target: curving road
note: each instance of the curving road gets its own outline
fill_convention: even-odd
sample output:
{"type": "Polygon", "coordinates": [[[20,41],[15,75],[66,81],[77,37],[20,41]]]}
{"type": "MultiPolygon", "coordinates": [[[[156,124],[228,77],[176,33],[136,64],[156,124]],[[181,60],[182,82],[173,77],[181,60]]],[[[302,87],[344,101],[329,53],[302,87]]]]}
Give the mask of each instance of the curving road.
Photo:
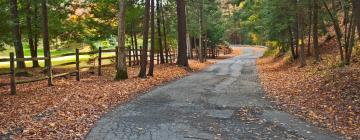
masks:
{"type": "Polygon", "coordinates": [[[330,134],[318,128],[304,122],[284,112],[276,110],[264,97],[264,93],[258,78],[256,67],[256,59],[262,55],[263,51],[257,51],[253,48],[242,47],[243,54],[237,57],[219,62],[202,72],[194,74],[185,78],[157,88],[133,101],[117,108],[103,117],[88,134],[86,138],[92,140],[98,139],[145,140],[226,140],[249,139],[313,139],[326,140],[339,139],[339,137],[330,134]]]}

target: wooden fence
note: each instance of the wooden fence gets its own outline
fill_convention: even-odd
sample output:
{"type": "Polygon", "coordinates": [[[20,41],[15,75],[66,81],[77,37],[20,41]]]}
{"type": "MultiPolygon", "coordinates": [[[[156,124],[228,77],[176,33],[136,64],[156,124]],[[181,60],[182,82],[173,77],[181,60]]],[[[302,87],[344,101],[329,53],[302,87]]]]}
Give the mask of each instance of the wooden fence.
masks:
{"type": "MultiPolygon", "coordinates": [[[[80,72],[82,72],[84,68],[97,68],[98,76],[102,76],[102,67],[106,66],[113,65],[112,63],[108,64],[103,63],[104,60],[112,60],[116,61],[116,55],[117,49],[110,49],[104,50],[100,47],[97,51],[84,52],[80,52],[77,48],[74,53],[68,53],[57,56],[51,57],[24,58],[15,58],[14,53],[10,53],[8,58],[0,58],[0,62],[9,62],[10,68],[8,72],[0,73],[0,75],[9,75],[10,79],[10,83],[0,83],[0,87],[2,86],[6,86],[10,85],[12,95],[16,95],[16,85],[21,84],[30,83],[39,81],[48,80],[48,86],[53,86],[53,79],[59,77],[63,77],[69,75],[75,74],[77,81],[80,81],[80,72]],[[47,73],[46,76],[34,79],[19,81],[16,80],[16,73],[15,62],[24,61],[22,62],[30,61],[34,60],[43,60],[50,65],[44,69],[47,73]],[[94,59],[90,59],[87,61],[97,61],[97,65],[82,65],[81,64],[80,56],[84,55],[98,55],[94,59]],[[54,75],[52,71],[53,67],[61,67],[68,66],[71,65],[75,65],[75,69],[71,71],[54,75]],[[70,62],[54,65],[52,65],[51,60],[57,58],[69,57],[70,56],[75,56],[75,62],[70,62]],[[104,53],[114,53],[114,56],[110,56],[104,57],[104,53]]],[[[130,66],[140,65],[140,58],[142,50],[134,49],[126,49],[127,52],[126,57],[126,61],[129,67],[130,66]]],[[[169,61],[167,62],[174,63],[177,57],[176,51],[169,51],[168,53],[169,61]]],[[[155,54],[154,62],[155,60],[160,65],[160,54],[155,54]]],[[[150,56],[148,54],[148,61],[150,60],[150,56]]]]}

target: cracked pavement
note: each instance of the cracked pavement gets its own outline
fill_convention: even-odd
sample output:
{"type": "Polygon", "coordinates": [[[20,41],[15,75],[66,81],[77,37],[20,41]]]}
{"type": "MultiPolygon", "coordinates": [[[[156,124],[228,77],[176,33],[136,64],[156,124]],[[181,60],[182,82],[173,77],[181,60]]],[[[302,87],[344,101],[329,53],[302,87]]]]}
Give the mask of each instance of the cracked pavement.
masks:
{"type": "Polygon", "coordinates": [[[90,140],[105,139],[112,140],[116,139],[123,140],[220,140],[261,139],[311,139],[328,140],[339,139],[341,138],[317,127],[311,125],[287,113],[280,111],[273,107],[270,102],[265,99],[263,90],[259,81],[256,66],[256,59],[262,55],[264,51],[256,51],[257,49],[246,47],[242,47],[243,55],[230,59],[221,61],[205,70],[200,72],[157,88],[142,96],[124,105],[121,105],[102,117],[96,124],[85,138],[90,140]]]}

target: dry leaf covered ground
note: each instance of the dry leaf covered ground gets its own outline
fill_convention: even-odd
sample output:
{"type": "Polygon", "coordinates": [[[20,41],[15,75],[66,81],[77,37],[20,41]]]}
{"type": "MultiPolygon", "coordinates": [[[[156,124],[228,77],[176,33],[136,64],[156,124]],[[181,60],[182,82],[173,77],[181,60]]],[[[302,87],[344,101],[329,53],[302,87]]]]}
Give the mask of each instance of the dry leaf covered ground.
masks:
{"type": "MultiPolygon", "coordinates": [[[[85,72],[81,74],[81,82],[75,81],[74,77],[55,79],[55,86],[47,87],[45,81],[22,85],[18,85],[18,94],[13,96],[9,95],[9,87],[0,87],[0,139],[14,138],[17,139],[74,139],[78,138],[82,139],[90,129],[93,124],[105,113],[109,111],[116,106],[120,104],[125,103],[132,99],[161,84],[184,77],[194,71],[198,71],[205,68],[219,60],[232,57],[241,53],[239,51],[233,51],[235,52],[226,56],[222,56],[217,59],[210,59],[205,63],[200,63],[194,60],[189,60],[191,71],[175,65],[166,64],[162,65],[156,65],[155,70],[155,77],[150,77],[146,79],[141,79],[136,77],[140,68],[135,67],[129,68],[129,79],[121,81],[113,81],[115,70],[111,67],[104,68],[103,76],[99,77],[95,75],[85,72]]],[[[1,77],[0,82],[8,82],[8,77],[1,77]]]]}
{"type": "Polygon", "coordinates": [[[261,80],[268,97],[274,101],[279,107],[314,124],[328,129],[339,134],[345,135],[350,139],[360,139],[360,70],[358,66],[340,67],[336,66],[337,62],[333,52],[322,56],[324,60],[319,64],[314,64],[314,59],[309,59],[307,62],[307,66],[303,68],[298,68],[298,63],[292,63],[290,64],[282,58],[263,58],[257,61],[261,80]]]}

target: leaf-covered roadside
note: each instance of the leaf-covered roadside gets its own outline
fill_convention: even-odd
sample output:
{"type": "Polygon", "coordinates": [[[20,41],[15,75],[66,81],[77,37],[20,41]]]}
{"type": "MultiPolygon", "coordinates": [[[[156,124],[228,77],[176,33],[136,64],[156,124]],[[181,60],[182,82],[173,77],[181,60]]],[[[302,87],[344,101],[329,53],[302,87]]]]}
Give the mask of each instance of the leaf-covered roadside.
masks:
{"type": "Polygon", "coordinates": [[[325,64],[314,64],[308,63],[309,65],[303,68],[298,68],[295,64],[291,65],[287,64],[283,59],[265,58],[258,60],[258,67],[261,80],[268,97],[274,101],[279,107],[287,111],[316,125],[326,128],[339,134],[345,135],[349,139],[360,139],[360,69],[356,66],[341,68],[330,65],[331,59],[335,59],[330,55],[324,57],[325,64]]]}
{"type": "MultiPolygon", "coordinates": [[[[105,113],[109,111],[116,106],[120,104],[125,103],[136,97],[157,86],[173,80],[181,78],[187,75],[205,68],[219,60],[235,56],[242,52],[238,50],[226,56],[222,56],[217,59],[210,59],[205,63],[200,63],[195,60],[188,60],[191,70],[169,64],[159,65],[155,65],[155,76],[144,79],[137,78],[139,67],[133,67],[128,69],[130,78],[122,81],[113,81],[115,71],[113,67],[104,68],[103,76],[99,77],[95,75],[85,72],[81,74],[81,82],[77,82],[74,77],[70,77],[59,79],[55,79],[55,86],[51,87],[46,87],[46,81],[29,84],[18,85],[18,94],[14,96],[9,95],[9,87],[0,87],[0,139],[40,139],[82,139],[98,119],[105,113]]],[[[2,83],[5,78],[1,77],[2,83]]]]}

